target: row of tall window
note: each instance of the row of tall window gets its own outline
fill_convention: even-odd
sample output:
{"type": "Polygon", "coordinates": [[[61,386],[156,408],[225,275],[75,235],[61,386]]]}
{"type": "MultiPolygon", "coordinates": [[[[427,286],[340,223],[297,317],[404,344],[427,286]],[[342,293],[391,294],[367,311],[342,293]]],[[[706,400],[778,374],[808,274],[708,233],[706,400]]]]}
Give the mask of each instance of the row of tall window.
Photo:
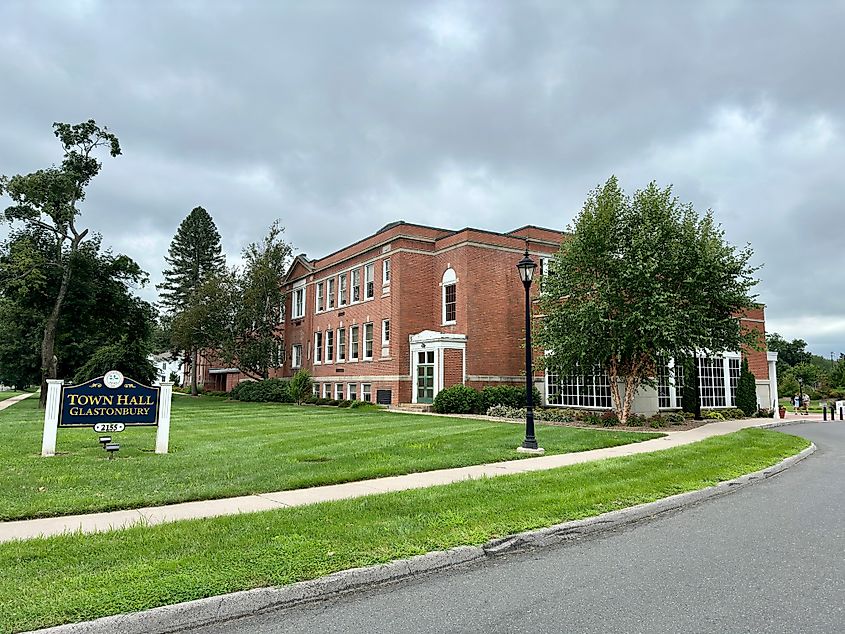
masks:
{"type": "MultiPolygon", "coordinates": [[[[369,300],[375,298],[375,263],[373,262],[316,283],[315,289],[316,312],[318,313],[356,303],[369,300]]],[[[294,290],[292,318],[302,318],[305,313],[305,287],[294,290]]],[[[390,258],[381,261],[382,288],[387,289],[390,284],[390,258]]]]}
{"type": "Polygon", "coordinates": [[[359,383],[313,383],[312,390],[314,396],[330,399],[341,400],[361,400],[367,402],[372,402],[372,384],[368,383],[360,384],[360,394],[359,392],[359,383]]]}
{"type": "MultiPolygon", "coordinates": [[[[562,375],[550,368],[547,372],[547,400],[549,405],[602,408],[611,408],[610,382],[606,373],[601,368],[595,368],[591,374],[573,375],[562,375]]],[[[736,403],[736,393],[740,372],[740,357],[702,357],[697,357],[701,406],[705,408],[734,407],[736,403]]],[[[659,407],[663,409],[673,409],[682,407],[683,371],[681,366],[676,367],[672,358],[661,362],[658,366],[657,386],[659,407]]]]}
{"type": "MultiPolygon", "coordinates": [[[[331,363],[340,363],[348,361],[373,360],[374,338],[374,323],[366,323],[361,325],[355,325],[334,330],[319,331],[314,334],[314,364],[331,363]]],[[[382,349],[390,345],[390,319],[384,319],[381,323],[381,337],[382,349]]],[[[293,368],[301,367],[303,358],[302,353],[302,344],[293,344],[291,358],[293,368]]]]}

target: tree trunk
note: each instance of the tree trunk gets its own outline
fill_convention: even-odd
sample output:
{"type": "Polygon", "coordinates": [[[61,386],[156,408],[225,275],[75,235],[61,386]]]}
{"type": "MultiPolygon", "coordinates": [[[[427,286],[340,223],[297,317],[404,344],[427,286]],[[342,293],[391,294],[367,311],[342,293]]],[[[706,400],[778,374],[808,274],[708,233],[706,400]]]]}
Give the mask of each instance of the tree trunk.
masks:
{"type": "Polygon", "coordinates": [[[195,348],[192,352],[191,373],[191,396],[198,396],[197,377],[198,350],[195,348]]]}
{"type": "Polygon", "coordinates": [[[54,306],[45,324],[41,348],[41,390],[39,402],[41,408],[46,408],[47,392],[47,379],[57,379],[57,359],[55,355],[55,341],[61,308],[68,289],[71,276],[71,266],[72,258],[78,247],[79,241],[74,238],[68,260],[63,272],[59,290],[54,306]]]}

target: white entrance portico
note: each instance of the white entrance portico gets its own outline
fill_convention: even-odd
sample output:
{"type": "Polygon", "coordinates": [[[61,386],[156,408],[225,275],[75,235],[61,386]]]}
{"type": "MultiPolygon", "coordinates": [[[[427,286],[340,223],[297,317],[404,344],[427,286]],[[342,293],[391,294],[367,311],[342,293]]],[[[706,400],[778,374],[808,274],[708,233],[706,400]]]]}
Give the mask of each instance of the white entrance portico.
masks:
{"type": "Polygon", "coordinates": [[[412,403],[432,403],[435,396],[445,386],[446,366],[446,350],[455,350],[460,351],[460,368],[461,384],[466,382],[466,335],[460,334],[451,334],[428,330],[410,336],[410,371],[412,379],[412,403]]]}

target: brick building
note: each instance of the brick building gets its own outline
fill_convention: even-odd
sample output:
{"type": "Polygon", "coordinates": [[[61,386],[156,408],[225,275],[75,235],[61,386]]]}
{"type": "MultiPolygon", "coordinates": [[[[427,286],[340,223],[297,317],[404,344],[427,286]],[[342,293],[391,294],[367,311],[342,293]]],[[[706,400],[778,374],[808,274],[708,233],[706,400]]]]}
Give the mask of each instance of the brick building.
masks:
{"type": "MultiPolygon", "coordinates": [[[[302,367],[312,374],[317,395],[339,399],[359,399],[395,405],[402,403],[430,403],[441,389],[460,383],[475,387],[493,384],[524,385],[524,291],[515,266],[526,248],[537,263],[540,278],[563,238],[562,232],[527,225],[505,234],[469,228],[454,231],[396,221],[361,240],[317,260],[297,255],[282,282],[286,295],[281,324],[285,338],[273,376],[289,377],[302,367]]],[[[607,378],[602,374],[573,377],[537,374],[534,379],[548,405],[605,408],[611,406],[607,378]]],[[[703,402],[709,407],[732,406],[740,353],[700,359],[703,402]]],[[[669,359],[660,371],[658,390],[642,389],[635,402],[636,411],[648,412],[678,407],[680,390],[675,387],[681,380],[669,359]]],[[[235,368],[216,367],[212,360],[203,357],[198,368],[201,379],[209,389],[228,390],[245,377],[235,368]]],[[[769,372],[773,365],[764,352],[749,351],[749,363],[758,380],[758,399],[762,406],[770,405],[769,372]]],[[[754,328],[764,329],[763,310],[745,316],[754,328]]]]}

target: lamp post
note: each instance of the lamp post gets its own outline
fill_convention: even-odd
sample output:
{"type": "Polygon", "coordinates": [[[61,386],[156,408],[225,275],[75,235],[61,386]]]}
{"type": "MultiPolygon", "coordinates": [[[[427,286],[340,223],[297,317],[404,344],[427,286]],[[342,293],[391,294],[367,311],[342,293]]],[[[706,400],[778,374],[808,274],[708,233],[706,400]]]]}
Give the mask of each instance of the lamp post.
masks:
{"type": "Polygon", "coordinates": [[[533,409],[533,386],[531,330],[531,314],[529,293],[536,267],[536,263],[529,257],[527,242],[524,256],[516,265],[525,290],[525,351],[526,391],[526,432],[524,441],[517,451],[542,454],[543,450],[539,448],[535,435],[533,409]]]}

